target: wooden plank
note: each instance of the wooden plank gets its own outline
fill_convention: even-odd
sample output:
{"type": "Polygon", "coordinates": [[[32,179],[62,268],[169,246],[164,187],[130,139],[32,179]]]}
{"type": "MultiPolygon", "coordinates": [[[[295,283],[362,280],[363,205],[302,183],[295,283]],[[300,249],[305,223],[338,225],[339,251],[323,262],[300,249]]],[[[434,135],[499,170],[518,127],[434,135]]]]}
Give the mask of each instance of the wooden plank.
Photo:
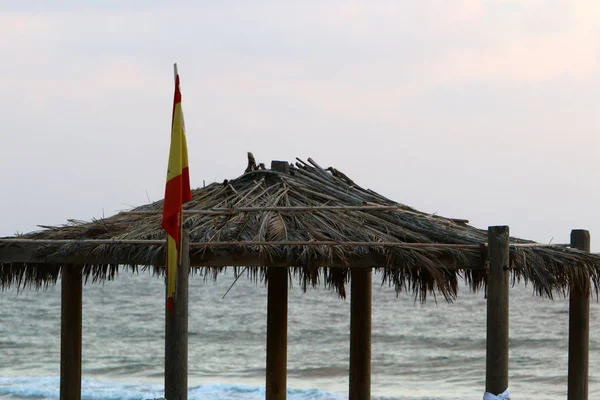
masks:
{"type": "Polygon", "coordinates": [[[182,239],[182,246],[181,263],[177,275],[177,290],[171,312],[165,308],[165,398],[171,400],[187,400],[188,396],[188,307],[189,253],[189,240],[185,233],[182,239]]]}
{"type": "Polygon", "coordinates": [[[372,305],[372,276],[373,274],[371,269],[351,269],[351,294],[350,348],[349,385],[349,400],[366,400],[370,399],[371,380],[371,337],[372,305]]]}
{"type": "Polygon", "coordinates": [[[487,282],[487,333],[486,356],[486,392],[496,395],[503,393],[508,387],[509,333],[509,226],[494,226],[488,228],[488,246],[489,272],[487,282]]]}
{"type": "Polygon", "coordinates": [[[81,400],[81,366],[82,344],[82,271],[81,266],[68,266],[61,269],[62,276],[61,281],[61,349],[60,372],[60,399],[81,400]]]}
{"type": "MultiPolygon", "coordinates": [[[[572,282],[570,289],[569,316],[569,342],[568,365],[568,400],[588,400],[589,350],[589,313],[591,289],[589,277],[578,282],[572,282]]],[[[590,251],[590,235],[588,231],[584,230],[573,230],[571,233],[571,247],[588,252],[590,251]]]]}

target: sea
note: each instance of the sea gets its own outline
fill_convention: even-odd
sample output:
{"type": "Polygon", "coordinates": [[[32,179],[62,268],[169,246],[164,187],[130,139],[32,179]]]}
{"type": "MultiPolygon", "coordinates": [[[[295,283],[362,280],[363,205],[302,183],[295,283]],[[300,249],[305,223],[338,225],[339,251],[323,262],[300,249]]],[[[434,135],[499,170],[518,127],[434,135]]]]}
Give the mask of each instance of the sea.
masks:
{"type": "MultiPolygon", "coordinates": [[[[439,296],[421,304],[409,293],[396,294],[394,289],[381,284],[381,277],[376,274],[373,280],[372,353],[372,396],[381,400],[448,400],[483,399],[485,380],[486,301],[483,292],[473,293],[463,286],[456,301],[449,305],[439,296]]],[[[164,280],[142,271],[138,273],[121,272],[114,281],[85,285],[83,293],[82,397],[86,399],[141,400],[163,397],[164,327],[164,280]]],[[[189,302],[189,400],[251,400],[264,398],[267,289],[262,283],[243,277],[235,282],[232,268],[220,276],[216,282],[198,275],[191,276],[189,302]]],[[[288,399],[293,400],[335,400],[347,398],[349,353],[349,298],[341,300],[335,292],[326,288],[311,288],[305,293],[295,280],[289,295],[288,338],[288,399]]],[[[6,290],[0,293],[0,399],[58,399],[60,363],[60,282],[43,290],[6,290]]],[[[520,283],[510,289],[510,399],[545,400],[566,398],[568,346],[568,300],[562,299],[550,300],[533,296],[533,289],[520,283]]],[[[594,298],[591,305],[589,399],[600,398],[600,307],[594,298]]]]}

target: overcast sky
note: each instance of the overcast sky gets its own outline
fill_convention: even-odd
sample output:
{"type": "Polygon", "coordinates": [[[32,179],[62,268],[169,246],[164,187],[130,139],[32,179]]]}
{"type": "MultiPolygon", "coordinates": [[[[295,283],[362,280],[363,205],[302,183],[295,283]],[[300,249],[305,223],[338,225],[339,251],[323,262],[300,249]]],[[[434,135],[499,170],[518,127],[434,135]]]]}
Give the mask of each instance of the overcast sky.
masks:
{"type": "Polygon", "coordinates": [[[511,234],[543,242],[566,243],[573,227],[591,230],[593,251],[600,251],[600,23],[600,4],[597,0],[331,1],[204,1],[0,1],[0,162],[3,183],[0,198],[0,236],[35,230],[37,224],[60,224],[71,218],[87,220],[160,199],[164,191],[169,142],[173,84],[172,64],[178,61],[186,120],[192,186],[233,178],[244,172],[247,151],[252,151],[259,162],[312,157],[324,167],[335,166],[360,184],[423,211],[469,220],[477,227],[510,224],[511,234]]]}

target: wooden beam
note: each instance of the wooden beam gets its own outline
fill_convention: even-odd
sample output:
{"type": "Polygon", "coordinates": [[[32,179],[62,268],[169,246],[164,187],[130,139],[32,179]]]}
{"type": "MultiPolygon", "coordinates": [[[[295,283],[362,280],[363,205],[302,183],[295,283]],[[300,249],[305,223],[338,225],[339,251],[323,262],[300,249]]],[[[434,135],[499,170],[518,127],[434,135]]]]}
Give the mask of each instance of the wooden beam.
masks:
{"type": "Polygon", "coordinates": [[[173,307],[170,312],[165,306],[165,398],[171,400],[187,400],[188,396],[188,299],[189,257],[189,241],[185,233],[182,238],[181,261],[177,275],[177,291],[173,303],[173,307]]]}
{"type": "Polygon", "coordinates": [[[61,348],[60,371],[60,399],[81,400],[81,366],[82,344],[82,270],[80,266],[70,266],[61,268],[61,348]]]}
{"type": "MultiPolygon", "coordinates": [[[[288,306],[288,269],[271,267],[267,269],[268,289],[267,320],[266,361],[266,400],[285,400],[287,395],[287,328],[288,306]]],[[[271,169],[279,172],[285,174],[289,173],[289,163],[280,161],[272,161],[271,165],[271,169]]]]}
{"type": "MultiPolygon", "coordinates": [[[[569,317],[569,341],[568,364],[568,400],[588,400],[589,352],[589,313],[591,289],[590,285],[589,276],[577,282],[572,282],[570,288],[569,317]]],[[[588,231],[584,230],[573,230],[571,233],[571,247],[588,252],[590,251],[590,235],[588,231]]]]}
{"type": "Polygon", "coordinates": [[[487,277],[487,331],[486,354],[486,392],[496,395],[503,393],[508,387],[509,333],[509,226],[494,226],[488,228],[489,273],[487,277]]]}
{"type": "Polygon", "coordinates": [[[349,391],[349,400],[370,400],[371,378],[371,337],[372,305],[372,276],[373,274],[371,269],[351,269],[351,294],[350,342],[349,391]]]}
{"type": "MultiPolygon", "coordinates": [[[[344,212],[349,211],[392,211],[405,212],[407,207],[399,206],[385,206],[373,204],[374,205],[352,206],[277,206],[255,207],[245,207],[227,208],[215,207],[207,209],[187,209],[183,211],[184,215],[207,215],[232,214],[256,212],[280,212],[289,213],[319,211],[344,212]]],[[[160,210],[133,210],[119,212],[118,215],[157,215],[163,212],[160,210]]],[[[468,220],[447,218],[448,220],[457,221],[463,221],[468,222],[468,220]]],[[[418,214],[425,217],[438,217],[426,214],[418,214]]],[[[444,217],[437,218],[443,219],[444,217]]]]}
{"type": "MultiPolygon", "coordinates": [[[[240,247],[251,246],[330,246],[334,247],[338,246],[353,247],[385,247],[404,248],[411,249],[415,248],[458,249],[482,249],[486,247],[486,243],[476,244],[458,244],[454,243],[450,244],[438,243],[413,243],[390,241],[386,242],[380,241],[345,241],[323,240],[278,240],[274,241],[238,240],[232,241],[206,241],[190,243],[190,247],[195,248],[216,248],[234,246],[240,247]]],[[[58,246],[67,244],[93,247],[101,245],[109,245],[120,246],[129,245],[160,246],[164,245],[165,240],[125,239],[40,239],[17,238],[9,238],[5,239],[0,239],[0,243],[39,245],[54,245],[58,246]]],[[[522,244],[528,247],[554,247],[557,245],[548,245],[532,243],[522,244]]]]}
{"type": "MultiPolygon", "coordinates": [[[[0,249],[0,263],[50,264],[79,265],[157,265],[164,266],[165,262],[164,255],[162,251],[153,259],[146,254],[137,256],[134,254],[120,253],[96,255],[92,252],[93,248],[83,248],[79,251],[68,254],[57,254],[55,251],[61,246],[54,246],[48,245],[41,248],[35,246],[20,244],[16,244],[5,248],[0,249]]],[[[161,241],[163,246],[165,241],[161,241]]]]}
{"type": "MultiPolygon", "coordinates": [[[[165,254],[163,249],[155,252],[132,253],[126,252],[116,252],[109,255],[105,254],[95,254],[89,249],[82,249],[75,254],[57,255],[55,249],[47,247],[41,249],[22,244],[15,244],[0,250],[0,263],[55,264],[106,265],[135,265],[164,266],[165,254]]],[[[297,265],[298,258],[292,253],[288,256],[282,255],[269,259],[256,254],[241,251],[233,246],[211,251],[194,250],[190,255],[190,263],[192,267],[254,266],[287,267],[297,265]]],[[[454,261],[449,255],[442,263],[440,267],[451,269],[482,269],[484,265],[484,254],[485,248],[480,251],[466,252],[464,260],[454,261]]],[[[351,261],[352,268],[387,266],[389,261],[385,255],[377,252],[366,253],[363,257],[351,261]]],[[[329,259],[318,259],[312,260],[312,264],[316,266],[322,265],[334,268],[346,268],[350,265],[334,256],[333,260],[329,259]]]]}

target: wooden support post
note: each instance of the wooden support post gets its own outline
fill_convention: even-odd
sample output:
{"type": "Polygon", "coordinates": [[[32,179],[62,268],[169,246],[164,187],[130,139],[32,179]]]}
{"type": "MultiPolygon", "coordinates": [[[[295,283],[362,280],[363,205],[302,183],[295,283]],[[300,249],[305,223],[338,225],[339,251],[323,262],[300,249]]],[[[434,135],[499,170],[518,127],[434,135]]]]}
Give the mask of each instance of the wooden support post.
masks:
{"type": "Polygon", "coordinates": [[[273,160],[271,163],[271,170],[286,174],[290,173],[289,163],[286,161],[279,161],[273,160]]]}
{"type": "Polygon", "coordinates": [[[488,246],[489,270],[487,278],[487,332],[486,355],[486,392],[496,395],[503,393],[508,387],[509,333],[509,226],[494,226],[488,228],[488,246]]]}
{"type": "MultiPolygon", "coordinates": [[[[268,284],[267,327],[266,354],[266,400],[285,400],[287,393],[287,327],[288,305],[288,269],[281,267],[269,267],[267,271],[268,284]]],[[[289,164],[286,162],[276,161],[272,161],[271,165],[271,169],[283,173],[289,173],[289,164]]]]}
{"type": "Polygon", "coordinates": [[[165,398],[169,400],[187,400],[188,396],[188,291],[189,269],[189,240],[186,234],[184,233],[181,246],[181,264],[179,267],[177,275],[177,290],[171,311],[165,308],[165,322],[165,398]]]}
{"type": "Polygon", "coordinates": [[[267,340],[266,347],[267,362],[266,371],[266,400],[285,400],[287,387],[287,323],[288,301],[288,268],[269,267],[268,273],[267,340]]]}
{"type": "MultiPolygon", "coordinates": [[[[588,371],[589,349],[589,313],[591,289],[590,285],[589,276],[584,279],[571,283],[570,290],[569,319],[569,342],[568,365],[568,400],[588,400],[588,371]]],[[[577,249],[590,252],[590,235],[588,231],[584,230],[573,230],[571,233],[571,246],[577,249]]]]}
{"type": "Polygon", "coordinates": [[[82,267],[74,265],[63,265],[61,268],[62,275],[61,282],[61,350],[60,373],[60,400],[81,400],[81,366],[82,344],[82,267]]]}
{"type": "Polygon", "coordinates": [[[372,309],[372,268],[355,268],[351,270],[351,306],[350,329],[350,363],[349,386],[349,400],[370,400],[371,378],[371,331],[372,309]]]}

